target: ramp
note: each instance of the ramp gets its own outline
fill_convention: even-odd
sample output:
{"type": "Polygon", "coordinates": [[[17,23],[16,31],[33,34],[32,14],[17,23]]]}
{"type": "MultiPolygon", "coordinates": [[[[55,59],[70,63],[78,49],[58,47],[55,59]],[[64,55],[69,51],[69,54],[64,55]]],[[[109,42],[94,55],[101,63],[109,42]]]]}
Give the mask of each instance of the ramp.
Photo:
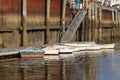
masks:
{"type": "Polygon", "coordinates": [[[67,30],[64,34],[62,38],[61,37],[61,42],[69,42],[72,38],[76,32],[81,23],[85,16],[87,12],[86,10],[82,10],[78,12],[69,26],[67,30]]]}

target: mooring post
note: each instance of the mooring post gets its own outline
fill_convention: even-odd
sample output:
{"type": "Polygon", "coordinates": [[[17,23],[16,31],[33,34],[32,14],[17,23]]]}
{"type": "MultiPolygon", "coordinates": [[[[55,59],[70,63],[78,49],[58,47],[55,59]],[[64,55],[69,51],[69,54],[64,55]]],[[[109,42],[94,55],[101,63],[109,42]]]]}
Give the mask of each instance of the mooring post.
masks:
{"type": "Polygon", "coordinates": [[[120,11],[118,11],[118,42],[120,42],[120,11]]]}
{"type": "Polygon", "coordinates": [[[95,36],[94,41],[97,41],[97,35],[98,37],[97,30],[98,25],[97,27],[98,24],[97,23],[98,18],[97,20],[97,12],[98,14],[97,9],[97,4],[96,1],[94,5],[95,11],[95,20],[94,21],[95,33],[94,38],[95,36]]]}
{"type": "Polygon", "coordinates": [[[85,39],[85,27],[84,23],[85,25],[85,20],[83,18],[82,25],[82,41],[86,40],[85,39]]]}
{"type": "Polygon", "coordinates": [[[102,16],[102,9],[100,5],[99,10],[99,43],[102,43],[102,22],[101,24],[102,16]]]}
{"type": "Polygon", "coordinates": [[[88,40],[91,41],[91,3],[89,3],[88,16],[88,24],[89,22],[88,29],[88,40]]]}
{"type": "Polygon", "coordinates": [[[92,32],[91,38],[93,42],[94,40],[95,34],[94,36],[95,32],[95,27],[94,22],[95,18],[94,11],[94,2],[92,2],[91,5],[91,34],[92,32]]]}
{"type": "Polygon", "coordinates": [[[22,71],[22,80],[27,80],[27,68],[23,68],[22,71]]]}
{"type": "Polygon", "coordinates": [[[118,11],[116,9],[115,14],[115,18],[116,26],[115,31],[116,35],[115,36],[116,40],[115,40],[117,43],[118,39],[118,11]]]}
{"type": "Polygon", "coordinates": [[[47,9],[46,13],[47,11],[46,16],[46,42],[48,45],[49,41],[50,29],[49,23],[50,15],[50,4],[51,0],[47,0],[47,7],[46,11],[47,9]]]}
{"type": "Polygon", "coordinates": [[[66,0],[63,0],[63,1],[62,5],[63,3],[62,10],[62,36],[64,34],[65,30],[65,19],[66,7],[66,0]]]}
{"type": "Polygon", "coordinates": [[[115,12],[116,11],[112,10],[112,21],[113,23],[111,33],[112,39],[111,37],[111,42],[114,42],[114,33],[115,21],[115,12]]]}
{"type": "MultiPolygon", "coordinates": [[[[88,19],[88,15],[86,15],[85,24],[85,41],[88,41],[88,23],[89,23],[88,19]]],[[[85,7],[88,13],[89,8],[88,7],[88,0],[86,0],[85,5],[85,7]]]]}
{"type": "Polygon", "coordinates": [[[22,45],[25,46],[27,45],[27,0],[22,0],[22,25],[23,35],[22,39],[23,37],[22,41],[23,39],[22,45]]]}

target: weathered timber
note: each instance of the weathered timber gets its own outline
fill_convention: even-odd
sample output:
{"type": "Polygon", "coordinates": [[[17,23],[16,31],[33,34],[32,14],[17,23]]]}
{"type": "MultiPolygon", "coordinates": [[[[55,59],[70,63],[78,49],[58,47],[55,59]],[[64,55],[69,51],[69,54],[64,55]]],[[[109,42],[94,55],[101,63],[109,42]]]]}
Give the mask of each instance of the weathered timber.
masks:
{"type": "Polygon", "coordinates": [[[88,35],[87,38],[88,36],[88,41],[91,41],[91,35],[92,37],[91,28],[91,3],[87,6],[89,6],[88,11],[88,35]]]}
{"type": "Polygon", "coordinates": [[[102,18],[102,13],[101,15],[102,11],[101,6],[99,9],[99,43],[102,43],[102,26],[101,22],[102,18]]]}
{"type": "Polygon", "coordinates": [[[50,27],[49,23],[50,15],[50,4],[51,0],[47,0],[47,5],[46,9],[47,7],[46,11],[47,9],[46,18],[46,42],[48,45],[49,41],[49,37],[50,31],[49,27],[50,27]]]}
{"type": "Polygon", "coordinates": [[[120,42],[120,11],[118,11],[118,33],[119,31],[118,36],[118,42],[120,42]]]}
{"type": "Polygon", "coordinates": [[[62,30],[63,28],[62,32],[64,35],[65,29],[65,19],[66,7],[66,0],[63,0],[62,13],[62,30]]]}
{"type": "Polygon", "coordinates": [[[97,22],[98,18],[98,9],[97,11],[98,7],[97,9],[97,3],[93,4],[96,6],[94,6],[95,10],[95,15],[94,13],[95,17],[94,23],[95,27],[95,40],[93,40],[97,42],[98,34],[98,28],[97,30],[98,26],[98,20],[97,22]]]}
{"type": "Polygon", "coordinates": [[[85,27],[84,23],[85,25],[85,20],[83,20],[82,23],[82,40],[83,42],[85,38],[84,34],[85,36],[85,27]]]}
{"type": "Polygon", "coordinates": [[[86,10],[81,10],[83,11],[79,11],[74,18],[67,30],[61,39],[61,42],[66,42],[67,40],[67,42],[71,40],[76,31],[84,18],[87,12],[86,10]]]}
{"type": "Polygon", "coordinates": [[[23,40],[22,45],[25,46],[27,45],[27,0],[22,0],[22,5],[23,3],[22,8],[22,19],[23,23],[22,21],[23,25],[22,23],[23,33],[23,40]]]}

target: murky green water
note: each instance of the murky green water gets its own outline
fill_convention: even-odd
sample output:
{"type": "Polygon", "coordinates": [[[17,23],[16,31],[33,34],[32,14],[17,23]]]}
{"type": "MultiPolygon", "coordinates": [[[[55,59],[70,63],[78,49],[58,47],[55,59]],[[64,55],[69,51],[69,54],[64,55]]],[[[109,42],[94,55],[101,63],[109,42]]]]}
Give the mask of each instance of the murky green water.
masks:
{"type": "Polygon", "coordinates": [[[120,51],[118,50],[114,51],[108,50],[110,51],[105,51],[101,53],[86,53],[83,55],[78,55],[69,59],[62,59],[59,61],[47,61],[40,59],[20,59],[16,58],[12,59],[0,60],[0,80],[120,80],[120,51]]]}

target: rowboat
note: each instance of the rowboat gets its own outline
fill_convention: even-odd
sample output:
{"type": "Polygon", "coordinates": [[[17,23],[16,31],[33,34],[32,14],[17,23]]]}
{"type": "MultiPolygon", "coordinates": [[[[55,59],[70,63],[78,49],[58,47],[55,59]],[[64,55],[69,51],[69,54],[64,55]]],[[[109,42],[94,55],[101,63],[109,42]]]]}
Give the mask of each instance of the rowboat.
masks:
{"type": "Polygon", "coordinates": [[[115,48],[115,44],[113,43],[111,44],[101,44],[101,48],[104,49],[114,49],[115,48]]]}
{"type": "Polygon", "coordinates": [[[41,48],[29,47],[28,48],[21,50],[20,51],[21,58],[43,58],[44,54],[45,51],[41,48]]]}

